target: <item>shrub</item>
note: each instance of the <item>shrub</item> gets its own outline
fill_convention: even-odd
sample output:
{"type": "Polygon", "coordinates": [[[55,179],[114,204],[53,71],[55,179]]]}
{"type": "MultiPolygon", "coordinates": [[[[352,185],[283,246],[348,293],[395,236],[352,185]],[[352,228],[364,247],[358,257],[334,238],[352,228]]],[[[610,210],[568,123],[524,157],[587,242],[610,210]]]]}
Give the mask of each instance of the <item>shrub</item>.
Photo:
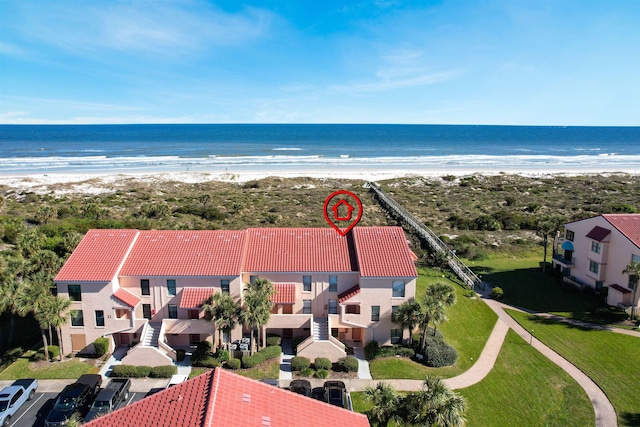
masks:
{"type": "Polygon", "coordinates": [[[314,374],[314,370],[310,368],[306,368],[298,372],[298,375],[302,377],[310,377],[314,374]]]}
{"type": "Polygon", "coordinates": [[[364,348],[364,352],[366,360],[372,360],[379,356],[378,355],[380,348],[380,347],[377,341],[373,340],[367,343],[364,348]]]}
{"type": "Polygon", "coordinates": [[[107,353],[109,346],[109,339],[105,337],[100,337],[102,338],[97,338],[94,342],[94,352],[97,357],[100,357],[107,353]]]}
{"type": "Polygon", "coordinates": [[[227,369],[234,370],[240,369],[241,365],[241,360],[239,359],[230,359],[226,361],[225,366],[227,369]]]}
{"type": "Polygon", "coordinates": [[[291,369],[294,371],[300,371],[309,368],[311,364],[310,360],[308,359],[309,358],[296,356],[291,359],[291,369]]]}
{"type": "Polygon", "coordinates": [[[377,357],[392,357],[396,355],[396,347],[394,346],[383,346],[379,348],[377,357]]]}
{"type": "Polygon", "coordinates": [[[266,342],[267,346],[276,346],[281,345],[281,337],[279,336],[268,336],[266,342]]]}
{"type": "Polygon", "coordinates": [[[229,351],[222,349],[218,349],[215,354],[215,357],[221,362],[225,362],[229,360],[230,358],[229,351]]]}
{"type": "Polygon", "coordinates": [[[428,340],[426,353],[424,361],[427,366],[434,367],[441,367],[453,365],[457,360],[458,355],[456,350],[444,341],[436,339],[437,340],[428,340]]]}
{"type": "Polygon", "coordinates": [[[171,376],[177,373],[177,366],[171,365],[167,365],[161,366],[152,367],[149,374],[149,378],[171,378],[171,376]]]}
{"type": "Polygon", "coordinates": [[[316,370],[327,370],[331,369],[332,365],[332,362],[327,358],[316,358],[314,361],[314,366],[316,370]]]}
{"type": "Polygon", "coordinates": [[[339,359],[338,364],[338,366],[342,371],[347,372],[357,372],[359,367],[359,363],[357,359],[352,356],[348,356],[343,358],[339,359]]]}
{"type": "Polygon", "coordinates": [[[398,347],[396,350],[396,354],[402,357],[406,357],[410,358],[414,356],[415,355],[415,351],[411,348],[405,347],[398,347]]]}
{"type": "Polygon", "coordinates": [[[56,359],[59,357],[60,353],[60,351],[59,346],[53,345],[49,345],[48,348],[49,358],[52,359],[56,359]]]}
{"type": "Polygon", "coordinates": [[[329,371],[325,369],[321,369],[315,372],[316,379],[317,378],[322,379],[324,379],[328,378],[329,374],[329,371]]]}
{"type": "Polygon", "coordinates": [[[185,359],[186,353],[184,349],[180,349],[176,350],[176,356],[177,362],[181,362],[185,359]]]}
{"type": "Polygon", "coordinates": [[[117,365],[112,368],[111,377],[139,378],[148,377],[150,374],[152,368],[148,366],[119,365],[117,365]]]}
{"type": "Polygon", "coordinates": [[[211,368],[219,367],[221,363],[218,359],[210,355],[206,356],[204,356],[198,359],[196,363],[192,363],[192,366],[200,367],[211,368]]]}
{"type": "Polygon", "coordinates": [[[492,298],[496,300],[499,300],[503,298],[504,292],[502,288],[498,287],[494,287],[494,289],[493,287],[490,295],[491,297],[492,298]]]}

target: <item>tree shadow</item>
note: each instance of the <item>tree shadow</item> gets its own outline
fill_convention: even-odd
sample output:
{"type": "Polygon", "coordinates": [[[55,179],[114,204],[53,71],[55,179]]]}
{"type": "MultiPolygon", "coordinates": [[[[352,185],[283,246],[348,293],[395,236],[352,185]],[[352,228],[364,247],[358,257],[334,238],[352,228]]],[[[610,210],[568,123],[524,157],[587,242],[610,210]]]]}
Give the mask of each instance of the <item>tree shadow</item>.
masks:
{"type": "Polygon", "coordinates": [[[624,424],[629,426],[636,427],[640,427],[640,413],[636,413],[626,412],[621,414],[621,419],[623,420],[624,424]]]}

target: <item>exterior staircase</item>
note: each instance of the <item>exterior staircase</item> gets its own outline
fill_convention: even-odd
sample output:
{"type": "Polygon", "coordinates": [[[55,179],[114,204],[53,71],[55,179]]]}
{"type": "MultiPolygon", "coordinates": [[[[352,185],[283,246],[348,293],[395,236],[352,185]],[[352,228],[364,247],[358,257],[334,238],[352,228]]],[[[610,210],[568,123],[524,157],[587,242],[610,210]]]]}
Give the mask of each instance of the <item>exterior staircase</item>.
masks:
{"type": "Polygon", "coordinates": [[[145,346],[153,347],[158,348],[158,342],[160,331],[162,326],[162,322],[149,322],[147,328],[146,333],[141,343],[145,346]]]}
{"type": "Polygon", "coordinates": [[[313,324],[314,340],[317,341],[325,341],[329,340],[328,322],[328,318],[324,317],[319,318],[313,318],[314,326],[313,324]]]}

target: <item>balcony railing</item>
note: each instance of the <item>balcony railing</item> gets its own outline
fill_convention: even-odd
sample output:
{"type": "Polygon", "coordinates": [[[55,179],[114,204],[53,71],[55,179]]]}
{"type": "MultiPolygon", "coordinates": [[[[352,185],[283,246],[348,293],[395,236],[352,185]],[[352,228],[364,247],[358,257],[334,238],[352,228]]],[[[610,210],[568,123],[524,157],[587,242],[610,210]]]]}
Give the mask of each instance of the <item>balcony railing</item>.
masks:
{"type": "Polygon", "coordinates": [[[570,259],[565,259],[562,254],[557,254],[553,256],[553,260],[565,266],[571,266],[575,265],[575,256],[570,259]]]}

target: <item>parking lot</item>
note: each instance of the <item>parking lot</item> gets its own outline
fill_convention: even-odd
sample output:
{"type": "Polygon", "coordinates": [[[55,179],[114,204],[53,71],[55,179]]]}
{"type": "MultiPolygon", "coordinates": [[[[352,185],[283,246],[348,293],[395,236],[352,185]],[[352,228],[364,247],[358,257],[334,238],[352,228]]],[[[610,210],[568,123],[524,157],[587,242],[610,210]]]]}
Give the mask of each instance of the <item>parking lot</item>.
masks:
{"type": "MultiPolygon", "coordinates": [[[[10,422],[9,427],[43,427],[45,418],[52,408],[58,393],[50,392],[37,392],[32,400],[25,403],[15,415],[10,422]]],[[[119,408],[129,405],[145,397],[146,393],[140,392],[130,392],[128,399],[119,406],[119,408]]]]}

